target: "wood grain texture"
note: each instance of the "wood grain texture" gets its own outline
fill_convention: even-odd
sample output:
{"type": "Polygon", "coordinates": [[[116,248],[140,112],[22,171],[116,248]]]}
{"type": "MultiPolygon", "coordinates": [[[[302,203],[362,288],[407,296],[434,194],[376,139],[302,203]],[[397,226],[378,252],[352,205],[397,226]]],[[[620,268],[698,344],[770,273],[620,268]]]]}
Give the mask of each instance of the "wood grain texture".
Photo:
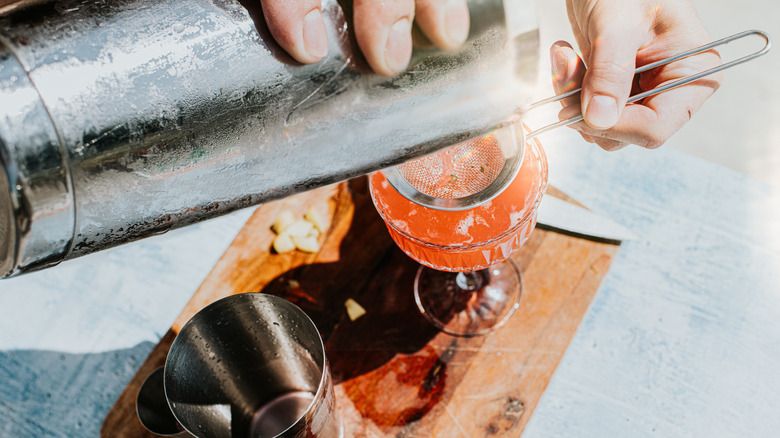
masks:
{"type": "Polygon", "coordinates": [[[339,411],[345,423],[347,437],[520,436],[609,267],[617,246],[536,230],[525,246],[513,256],[523,274],[523,294],[520,309],[504,326],[486,336],[466,339],[453,337],[436,331],[418,312],[412,296],[412,286],[418,265],[395,247],[371,202],[364,177],[349,182],[320,189],[259,207],[133,379],[104,420],[101,435],[105,437],[148,437],[135,416],[134,399],[141,381],[155,368],[161,365],[175,334],[190,317],[209,303],[231,294],[260,291],[281,296],[297,304],[312,318],[323,336],[333,373],[339,411]],[[269,227],[280,211],[287,209],[301,215],[311,204],[328,211],[333,219],[321,251],[315,255],[296,252],[281,255],[268,252],[273,235],[269,227]],[[366,315],[352,322],[346,315],[343,303],[351,297],[366,309],[366,315]]]}

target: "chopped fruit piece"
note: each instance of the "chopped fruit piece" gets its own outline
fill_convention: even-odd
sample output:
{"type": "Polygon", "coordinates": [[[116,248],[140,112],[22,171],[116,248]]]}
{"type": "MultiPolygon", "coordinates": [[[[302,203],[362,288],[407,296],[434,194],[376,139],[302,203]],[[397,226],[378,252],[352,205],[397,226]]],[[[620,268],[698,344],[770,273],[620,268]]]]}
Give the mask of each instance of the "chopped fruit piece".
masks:
{"type": "Polygon", "coordinates": [[[271,227],[274,232],[278,234],[282,233],[285,229],[295,222],[295,218],[292,212],[286,210],[281,212],[271,227]]]}
{"type": "Polygon", "coordinates": [[[312,235],[304,236],[296,236],[292,235],[292,240],[297,248],[302,251],[311,253],[315,253],[319,251],[320,247],[316,237],[312,235]]]}
{"type": "Polygon", "coordinates": [[[293,241],[290,235],[286,233],[281,233],[274,239],[273,243],[273,247],[276,252],[280,254],[288,252],[293,250],[296,248],[296,244],[293,241]]]}
{"type": "Polygon", "coordinates": [[[301,219],[293,222],[285,229],[285,233],[289,234],[292,237],[304,237],[308,236],[313,228],[313,224],[307,221],[301,219]]]}
{"type": "Polygon", "coordinates": [[[328,223],[324,220],[323,215],[310,206],[303,219],[296,219],[292,212],[286,210],[282,211],[272,226],[272,228],[278,235],[274,241],[273,246],[277,253],[282,253],[296,249],[314,254],[320,250],[320,246],[318,239],[322,232],[327,229],[328,223]]]}
{"type": "Polygon", "coordinates": [[[354,300],[352,298],[348,298],[344,304],[348,315],[351,321],[354,321],[364,315],[366,312],[364,308],[354,300]]]}
{"type": "Polygon", "coordinates": [[[312,206],[310,206],[304,216],[305,219],[313,224],[317,230],[323,233],[326,231],[329,225],[323,214],[312,206]]]}

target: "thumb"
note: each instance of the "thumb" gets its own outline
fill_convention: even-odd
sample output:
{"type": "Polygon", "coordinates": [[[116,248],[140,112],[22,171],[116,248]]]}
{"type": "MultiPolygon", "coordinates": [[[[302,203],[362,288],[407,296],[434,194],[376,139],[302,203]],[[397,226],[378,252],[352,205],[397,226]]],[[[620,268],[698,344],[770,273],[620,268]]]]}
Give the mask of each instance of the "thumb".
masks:
{"type": "Polygon", "coordinates": [[[639,29],[616,29],[613,25],[612,29],[601,32],[596,29],[593,33],[598,36],[593,39],[590,49],[587,71],[584,76],[582,90],[582,113],[587,124],[596,129],[608,129],[614,126],[619,120],[631,92],[634,76],[637,52],[641,46],[641,42],[632,40],[632,36],[637,35],[639,29]]]}

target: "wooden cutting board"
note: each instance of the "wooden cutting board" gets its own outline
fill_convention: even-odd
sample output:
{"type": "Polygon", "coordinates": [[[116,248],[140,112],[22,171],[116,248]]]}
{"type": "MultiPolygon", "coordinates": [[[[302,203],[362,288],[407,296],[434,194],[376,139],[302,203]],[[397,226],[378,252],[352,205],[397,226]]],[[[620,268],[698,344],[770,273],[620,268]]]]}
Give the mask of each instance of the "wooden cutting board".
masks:
{"type": "MultiPolygon", "coordinates": [[[[336,387],[338,411],[345,423],[345,437],[431,437],[520,436],[603,279],[618,247],[538,229],[513,258],[521,269],[524,286],[520,308],[504,326],[483,337],[457,338],[438,332],[418,313],[411,290],[418,265],[394,246],[368,195],[365,177],[259,206],[157,346],[152,351],[102,423],[101,437],[150,437],[136,418],[135,399],[144,377],[163,364],[170,345],[183,324],[204,306],[231,294],[260,291],[281,296],[297,304],[312,318],[323,336],[336,387]],[[332,221],[319,254],[297,252],[279,255],[269,251],[274,235],[269,227],[283,209],[302,215],[311,204],[331,214],[332,221]],[[367,314],[351,322],[343,304],[350,297],[365,307],[367,314]]],[[[564,197],[548,188],[548,194],[564,197]]]]}

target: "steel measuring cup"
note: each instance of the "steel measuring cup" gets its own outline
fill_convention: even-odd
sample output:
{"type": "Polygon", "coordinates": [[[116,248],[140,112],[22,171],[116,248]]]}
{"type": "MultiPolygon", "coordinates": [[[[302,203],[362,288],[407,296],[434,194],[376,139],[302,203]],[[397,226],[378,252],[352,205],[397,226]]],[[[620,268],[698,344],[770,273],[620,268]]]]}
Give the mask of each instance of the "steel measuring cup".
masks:
{"type": "MultiPolygon", "coordinates": [[[[302,437],[337,438],[343,435],[342,425],[335,407],[335,397],[331,375],[322,340],[314,324],[302,310],[285,299],[263,293],[245,293],[224,298],[202,309],[184,325],[171,346],[164,366],[163,383],[167,404],[177,423],[188,433],[201,438],[225,438],[238,436],[292,438],[302,437]]],[[[161,423],[144,422],[139,410],[139,419],[151,432],[166,430],[175,435],[180,433],[165,417],[165,413],[147,418],[163,418],[161,423]]],[[[147,379],[153,386],[156,381],[147,379]]]]}

